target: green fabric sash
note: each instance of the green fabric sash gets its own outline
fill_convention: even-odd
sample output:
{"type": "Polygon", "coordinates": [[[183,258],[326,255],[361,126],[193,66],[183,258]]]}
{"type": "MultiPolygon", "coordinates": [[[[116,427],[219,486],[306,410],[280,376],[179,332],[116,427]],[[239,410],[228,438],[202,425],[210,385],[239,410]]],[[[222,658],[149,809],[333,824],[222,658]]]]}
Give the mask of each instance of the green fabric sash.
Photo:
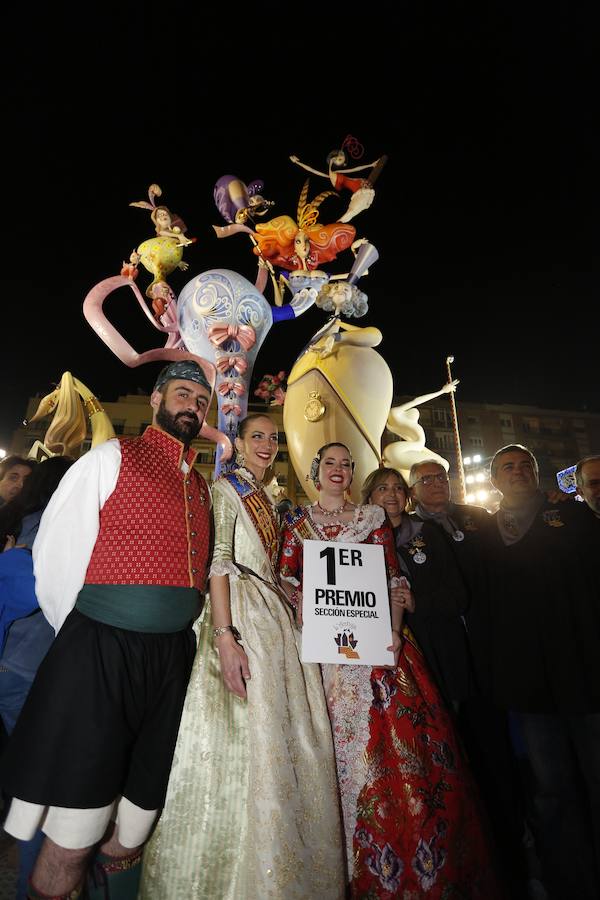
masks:
{"type": "Polygon", "coordinates": [[[151,633],[170,633],[184,630],[199,613],[201,606],[200,593],[195,588],[156,585],[97,584],[85,584],[79,594],[76,603],[76,609],[83,614],[95,620],[111,626],[128,630],[151,633]]]}

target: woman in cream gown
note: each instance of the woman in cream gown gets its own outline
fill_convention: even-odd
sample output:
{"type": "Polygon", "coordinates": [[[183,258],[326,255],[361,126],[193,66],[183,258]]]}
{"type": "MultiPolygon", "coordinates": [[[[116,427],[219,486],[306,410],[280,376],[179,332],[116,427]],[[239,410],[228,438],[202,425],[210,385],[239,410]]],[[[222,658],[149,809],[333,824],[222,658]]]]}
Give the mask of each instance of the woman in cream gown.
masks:
{"type": "Polygon", "coordinates": [[[164,811],[146,849],[140,898],[147,900],[209,900],[316,900],[342,899],[345,881],[343,845],[332,740],[319,666],[300,664],[299,634],[275,576],[279,549],[278,515],[262,486],[262,477],[277,453],[277,430],[270,417],[254,415],[240,423],[236,445],[244,466],[218,480],[213,487],[215,546],[210,575],[211,600],[198,624],[198,649],[187,694],[164,811]]]}

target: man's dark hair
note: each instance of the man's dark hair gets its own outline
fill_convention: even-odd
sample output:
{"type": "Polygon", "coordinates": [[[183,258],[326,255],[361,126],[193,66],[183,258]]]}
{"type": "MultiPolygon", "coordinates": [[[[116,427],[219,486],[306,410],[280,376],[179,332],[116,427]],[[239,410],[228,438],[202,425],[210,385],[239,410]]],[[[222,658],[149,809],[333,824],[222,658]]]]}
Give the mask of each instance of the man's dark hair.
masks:
{"type": "Polygon", "coordinates": [[[18,465],[29,467],[32,472],[37,464],[34,460],[16,455],[12,455],[4,458],[0,463],[0,481],[3,479],[9,470],[18,465]]]}
{"type": "Polygon", "coordinates": [[[32,473],[26,480],[23,488],[20,493],[0,509],[0,553],[4,547],[8,535],[18,536],[24,517],[33,512],[44,509],[66,471],[75,462],[72,458],[65,456],[55,456],[35,464],[32,473]]]}
{"type": "Polygon", "coordinates": [[[534,471],[539,479],[539,468],[536,457],[534,455],[528,448],[520,444],[511,444],[497,450],[492,459],[490,466],[491,477],[495,478],[498,464],[498,459],[502,456],[510,452],[515,452],[517,451],[525,454],[530,458],[534,471]]]}

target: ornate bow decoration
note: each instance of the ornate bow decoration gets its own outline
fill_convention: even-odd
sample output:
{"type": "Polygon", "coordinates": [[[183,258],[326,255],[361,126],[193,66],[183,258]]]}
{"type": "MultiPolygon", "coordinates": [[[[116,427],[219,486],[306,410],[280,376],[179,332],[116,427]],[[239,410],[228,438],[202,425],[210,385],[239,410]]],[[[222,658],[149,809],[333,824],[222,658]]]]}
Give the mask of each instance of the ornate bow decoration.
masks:
{"type": "Polygon", "coordinates": [[[241,381],[224,380],[218,387],[218,393],[225,396],[231,393],[237,396],[243,396],[247,390],[245,385],[241,381]]]}
{"type": "Polygon", "coordinates": [[[241,414],[241,406],[236,403],[228,401],[221,405],[221,412],[226,415],[232,413],[239,418],[241,414]]]}
{"type": "Polygon", "coordinates": [[[236,355],[231,355],[225,351],[217,351],[215,355],[215,364],[218,371],[222,374],[226,372],[230,369],[234,369],[239,375],[243,375],[246,371],[248,367],[247,361],[244,356],[236,355]]]}
{"type": "Polygon", "coordinates": [[[208,327],[208,337],[213,346],[217,347],[229,340],[234,340],[238,342],[245,352],[252,348],[256,341],[256,334],[253,326],[243,325],[237,326],[231,325],[215,324],[208,327]]]}

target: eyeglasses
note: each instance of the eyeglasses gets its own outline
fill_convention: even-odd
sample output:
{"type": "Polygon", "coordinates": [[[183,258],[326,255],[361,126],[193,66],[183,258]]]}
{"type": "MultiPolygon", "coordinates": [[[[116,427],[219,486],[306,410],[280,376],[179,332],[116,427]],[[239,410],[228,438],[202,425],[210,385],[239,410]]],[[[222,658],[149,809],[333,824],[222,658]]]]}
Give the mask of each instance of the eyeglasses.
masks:
{"type": "Polygon", "coordinates": [[[429,474],[423,476],[414,483],[421,483],[425,486],[430,485],[437,481],[440,484],[444,484],[448,483],[448,477],[446,473],[440,472],[441,473],[429,474]]]}

